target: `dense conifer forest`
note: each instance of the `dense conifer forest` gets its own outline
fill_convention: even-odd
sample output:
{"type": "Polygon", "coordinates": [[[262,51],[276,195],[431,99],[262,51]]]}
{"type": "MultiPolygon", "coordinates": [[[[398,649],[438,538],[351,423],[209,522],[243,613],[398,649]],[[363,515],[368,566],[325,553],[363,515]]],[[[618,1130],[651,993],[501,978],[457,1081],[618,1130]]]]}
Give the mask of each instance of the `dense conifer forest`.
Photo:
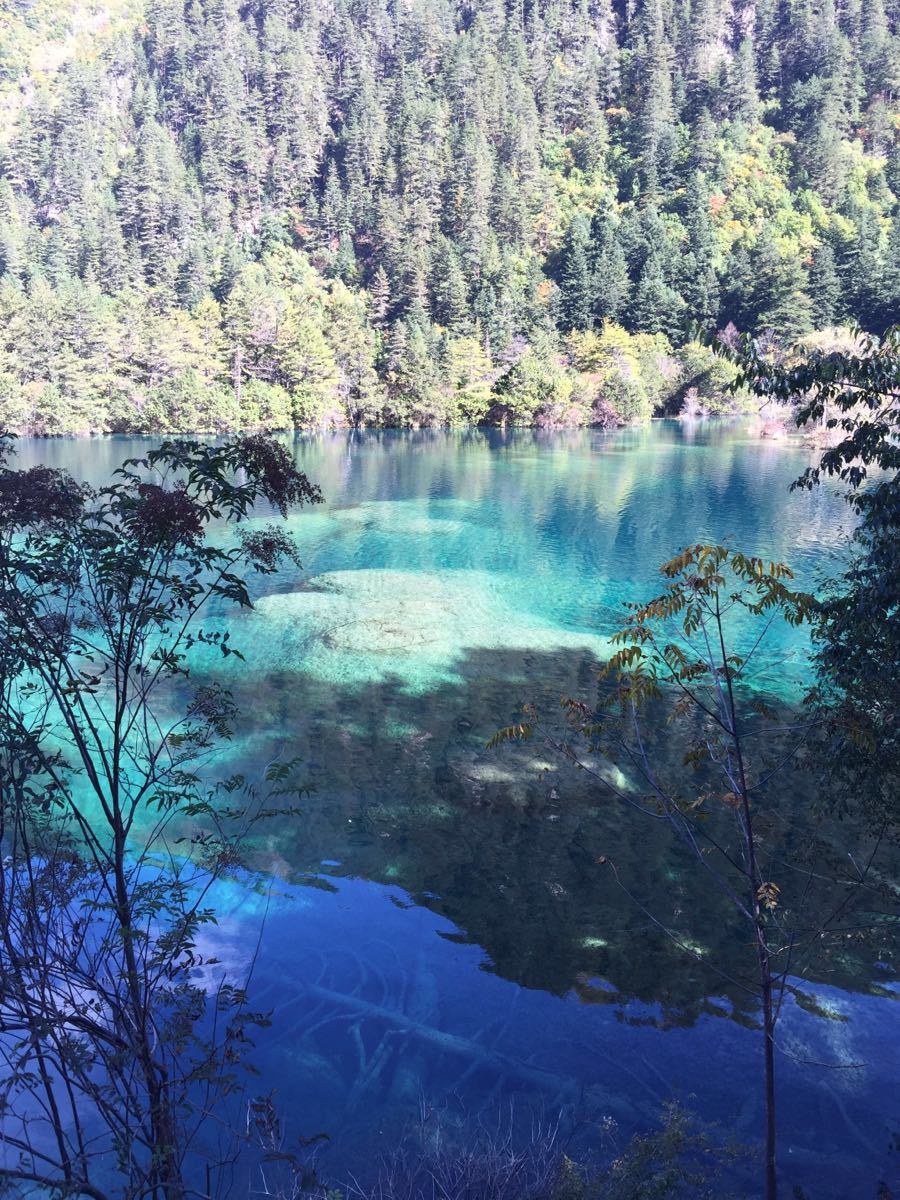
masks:
{"type": "Polygon", "coordinates": [[[752,331],[785,343],[854,322],[877,334],[900,317],[900,5],[891,0],[175,0],[9,0],[0,31],[0,424],[34,432],[218,430],[343,425],[438,425],[482,421],[554,425],[620,422],[694,406],[714,412],[736,401],[723,393],[729,370],[698,341],[698,329],[752,331]]]}

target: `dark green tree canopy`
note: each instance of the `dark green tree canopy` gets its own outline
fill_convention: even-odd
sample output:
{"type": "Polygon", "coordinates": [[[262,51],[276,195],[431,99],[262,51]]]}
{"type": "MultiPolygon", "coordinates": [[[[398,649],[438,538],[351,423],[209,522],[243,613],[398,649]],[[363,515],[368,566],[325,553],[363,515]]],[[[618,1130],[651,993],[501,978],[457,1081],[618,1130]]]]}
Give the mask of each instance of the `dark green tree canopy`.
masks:
{"type": "Polygon", "coordinates": [[[498,379],[508,359],[549,330],[556,339],[615,320],[631,334],[664,332],[677,350],[697,324],[793,339],[812,329],[855,321],[877,336],[899,315],[900,34],[896,4],[788,5],[762,0],[749,12],[710,2],[682,5],[646,0],[631,4],[416,0],[398,6],[371,0],[300,4],[278,0],[143,0],[109,20],[85,48],[76,37],[74,6],[64,0],[52,25],[40,10],[11,22],[1,87],[10,115],[0,140],[0,422],[43,432],[217,430],[330,423],[459,419],[465,404],[456,395],[399,396],[386,348],[397,322],[433,326],[425,341],[477,337],[498,379]],[[30,48],[62,39],[67,51],[45,80],[27,78],[30,48]],[[348,298],[354,297],[355,389],[343,379],[348,298]]]}

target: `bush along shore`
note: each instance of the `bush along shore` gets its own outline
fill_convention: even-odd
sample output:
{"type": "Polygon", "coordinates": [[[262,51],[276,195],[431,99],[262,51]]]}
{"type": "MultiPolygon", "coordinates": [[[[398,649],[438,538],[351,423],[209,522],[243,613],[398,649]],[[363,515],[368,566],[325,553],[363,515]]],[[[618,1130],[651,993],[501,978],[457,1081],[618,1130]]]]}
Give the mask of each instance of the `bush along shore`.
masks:
{"type": "MultiPolygon", "coordinates": [[[[256,365],[249,371],[240,347],[228,346],[222,331],[223,313],[214,301],[203,302],[196,313],[170,312],[147,320],[146,341],[139,347],[116,326],[103,343],[88,326],[92,313],[81,309],[53,321],[53,344],[36,379],[0,377],[0,426],[23,435],[155,434],[367,428],[421,428],[484,424],[544,427],[615,426],[681,413],[704,415],[747,410],[750,395],[728,390],[737,372],[700,341],[675,348],[663,333],[633,333],[609,321],[596,330],[574,331],[557,344],[517,339],[493,362],[478,336],[458,336],[423,324],[404,327],[404,333],[383,339],[367,325],[365,307],[343,284],[322,282],[308,266],[302,282],[287,289],[281,322],[264,333],[268,344],[256,346],[256,365]]],[[[281,280],[303,257],[284,250],[265,259],[257,272],[278,272],[281,280]]],[[[6,328],[38,318],[23,299],[6,328]]],[[[107,303],[96,293],[98,313],[107,303]]]]}

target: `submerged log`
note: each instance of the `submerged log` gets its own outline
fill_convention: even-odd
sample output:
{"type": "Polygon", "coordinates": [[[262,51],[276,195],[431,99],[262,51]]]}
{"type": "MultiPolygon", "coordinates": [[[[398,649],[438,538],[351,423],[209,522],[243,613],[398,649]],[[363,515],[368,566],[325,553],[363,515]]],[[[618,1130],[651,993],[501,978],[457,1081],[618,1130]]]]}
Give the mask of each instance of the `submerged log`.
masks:
{"type": "MultiPolygon", "coordinates": [[[[630,1127],[639,1119],[658,1120],[658,1111],[641,1111],[628,1101],[598,1085],[583,1086],[568,1078],[494,1050],[466,1037],[445,1031],[398,1010],[368,1001],[357,995],[337,991],[318,983],[304,982],[301,990],[318,1003],[355,1014],[359,1019],[369,1019],[388,1026],[392,1034],[419,1040],[449,1055],[466,1059],[469,1063],[468,1075],[473,1074],[472,1067],[491,1072],[501,1080],[516,1080],[548,1095],[555,1106],[588,1107],[606,1115],[611,1115],[620,1123],[630,1127]]],[[[387,1056],[381,1055],[375,1075],[379,1074],[387,1056]]],[[[367,1070],[366,1084],[374,1082],[373,1073],[367,1070]]]]}

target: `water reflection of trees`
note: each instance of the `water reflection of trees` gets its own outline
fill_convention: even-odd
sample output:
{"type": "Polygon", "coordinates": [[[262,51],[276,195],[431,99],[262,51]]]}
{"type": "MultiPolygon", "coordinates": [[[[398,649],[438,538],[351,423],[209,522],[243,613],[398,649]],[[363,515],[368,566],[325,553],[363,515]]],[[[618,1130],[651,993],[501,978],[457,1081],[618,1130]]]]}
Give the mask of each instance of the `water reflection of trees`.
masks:
{"type": "MultiPolygon", "coordinates": [[[[788,560],[797,544],[806,547],[812,534],[817,552],[839,543],[851,517],[837,494],[786,493],[789,482],[817,457],[813,451],[770,444],[741,435],[739,426],[704,421],[700,434],[672,421],[618,431],[459,430],[307,436],[291,439],[299,465],[321,486],[329,506],[381,500],[456,500],[467,507],[467,517],[487,530],[500,528],[507,547],[556,549],[561,561],[580,551],[585,559],[618,548],[628,553],[631,581],[654,573],[657,564],[684,540],[713,534],[766,543],[755,548],[788,560]]],[[[17,451],[22,468],[38,463],[65,468],[77,478],[101,486],[126,456],[143,454],[156,440],[112,437],[90,440],[22,440],[17,451]]],[[[492,566],[479,561],[479,544],[475,538],[465,546],[470,567],[492,566]]],[[[492,553],[492,544],[484,542],[484,555],[492,553]]]]}
{"type": "MultiPolygon", "coordinates": [[[[498,726],[514,716],[517,699],[540,699],[551,709],[562,694],[593,694],[596,663],[590,656],[493,650],[472,652],[458,668],[462,681],[416,697],[404,692],[401,680],[347,690],[326,686],[293,673],[270,678],[239,696],[254,725],[240,752],[243,766],[272,751],[264,736],[273,729],[305,759],[313,790],[302,815],[279,829],[260,850],[260,864],[294,880],[319,873],[349,874],[394,885],[455,924],[461,938],[482,946],[490,969],[525,986],[562,994],[573,989],[587,1002],[620,1004],[635,998],[661,1006],[663,1023],[687,1022],[704,1010],[752,1020],[752,999],[722,979],[742,976],[750,969],[752,950],[743,944],[730,907],[705,885],[693,862],[669,836],[600,796],[587,778],[558,763],[536,742],[491,752],[483,744],[498,726]],[[597,867],[598,856],[611,857],[632,894],[697,953],[680,951],[619,889],[612,874],[597,867]]],[[[869,987],[876,952],[863,943],[850,942],[837,954],[833,946],[805,965],[809,978],[851,988],[869,987]]],[[[778,852],[787,862],[802,852],[797,816],[814,800],[799,771],[780,782],[786,818],[778,852]]],[[[656,724],[656,758],[681,751],[668,745],[664,713],[656,724]]]]}

